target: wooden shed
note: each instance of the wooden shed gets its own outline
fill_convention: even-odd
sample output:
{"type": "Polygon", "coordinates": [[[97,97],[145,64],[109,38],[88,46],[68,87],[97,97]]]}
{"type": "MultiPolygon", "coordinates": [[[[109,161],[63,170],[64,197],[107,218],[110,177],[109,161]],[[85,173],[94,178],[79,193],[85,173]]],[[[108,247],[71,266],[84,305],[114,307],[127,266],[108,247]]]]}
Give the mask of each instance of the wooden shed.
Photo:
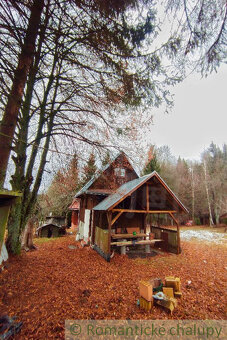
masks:
{"type": "Polygon", "coordinates": [[[53,237],[57,237],[61,236],[65,234],[65,228],[63,228],[60,226],[50,223],[49,224],[45,224],[41,226],[37,229],[37,236],[42,237],[50,238],[53,237]]]}
{"type": "Polygon", "coordinates": [[[149,250],[150,245],[156,245],[168,251],[176,253],[180,253],[181,249],[180,244],[180,233],[178,221],[175,214],[188,213],[188,211],[156,171],[143,177],[139,177],[123,152],[113,160],[114,161],[99,174],[95,176],[76,194],[75,198],[80,198],[79,225],[79,231],[77,235],[77,240],[82,239],[93,245],[94,249],[102,255],[106,260],[110,260],[111,253],[115,249],[122,249],[127,247],[144,245],[149,250]],[[170,228],[165,228],[152,225],[152,216],[156,215],[154,217],[167,215],[172,219],[176,227],[170,228]],[[148,231],[147,226],[148,217],[151,222],[148,231]]]}
{"type": "Polygon", "coordinates": [[[154,172],[126,183],[93,208],[94,214],[92,233],[92,243],[97,251],[108,260],[114,247],[141,245],[152,245],[157,243],[164,249],[178,254],[181,252],[180,241],[180,226],[174,214],[187,213],[188,211],[155,170],[154,172]],[[146,220],[146,216],[164,214],[168,214],[174,222],[176,226],[175,230],[172,228],[167,228],[155,226],[151,226],[151,231],[154,235],[154,239],[148,239],[146,220]],[[135,233],[129,231],[136,228],[141,232],[135,233]],[[119,230],[124,231],[119,234],[119,230]]]}

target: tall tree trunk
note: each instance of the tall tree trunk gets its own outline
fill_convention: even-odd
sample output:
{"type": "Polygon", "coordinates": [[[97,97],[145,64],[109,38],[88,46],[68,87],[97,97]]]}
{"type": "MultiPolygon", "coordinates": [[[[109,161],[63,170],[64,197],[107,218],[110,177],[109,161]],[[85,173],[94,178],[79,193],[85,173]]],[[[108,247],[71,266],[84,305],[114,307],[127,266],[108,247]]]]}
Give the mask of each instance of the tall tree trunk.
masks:
{"type": "Polygon", "coordinates": [[[217,226],[220,222],[219,220],[220,216],[220,213],[218,207],[215,207],[215,221],[217,226]]]}
{"type": "Polygon", "coordinates": [[[41,156],[34,186],[32,192],[31,189],[32,180],[29,184],[29,179],[32,178],[32,172],[36,157],[38,153],[37,147],[40,142],[42,134],[42,130],[45,122],[44,115],[46,104],[47,99],[53,80],[53,74],[51,80],[51,84],[48,84],[47,89],[47,93],[45,90],[43,102],[41,106],[40,121],[39,128],[37,132],[37,142],[32,151],[30,158],[30,160],[25,179],[26,183],[26,187],[24,189],[24,194],[22,198],[22,202],[13,208],[10,225],[8,229],[7,247],[9,252],[18,254],[20,252],[21,242],[21,235],[24,229],[28,219],[32,212],[34,208],[38,191],[40,186],[45,165],[51,137],[54,122],[54,118],[56,113],[54,107],[56,100],[59,83],[59,76],[57,79],[52,100],[51,111],[49,115],[48,120],[45,143],[43,149],[41,156]]]}
{"type": "Polygon", "coordinates": [[[194,225],[195,215],[195,190],[194,175],[194,170],[192,165],[191,170],[191,178],[192,186],[191,184],[192,190],[192,217],[193,223],[194,225]]]}
{"type": "Polygon", "coordinates": [[[0,153],[1,157],[0,162],[0,187],[3,187],[5,181],[6,173],[14,135],[20,108],[26,83],[28,73],[31,65],[33,61],[35,50],[35,45],[41,18],[41,16],[44,6],[44,0],[34,0],[31,8],[31,12],[25,37],[23,46],[22,47],[20,55],[19,55],[17,67],[15,71],[13,80],[11,90],[8,97],[8,100],[0,127],[0,153]]]}
{"type": "Polygon", "coordinates": [[[211,206],[209,194],[208,183],[207,178],[207,174],[206,163],[204,159],[203,163],[204,169],[204,178],[206,193],[208,206],[209,212],[209,218],[210,226],[213,226],[214,224],[212,216],[211,206]]]}
{"type": "Polygon", "coordinates": [[[31,66],[27,82],[26,91],[24,101],[21,110],[21,116],[18,122],[18,134],[14,149],[16,156],[12,157],[15,164],[15,170],[14,175],[12,175],[11,181],[12,189],[16,191],[18,190],[23,192],[26,186],[25,173],[27,154],[27,147],[28,133],[31,116],[31,106],[34,89],[35,84],[41,58],[41,51],[42,47],[45,37],[45,33],[49,18],[48,7],[47,7],[45,16],[45,20],[40,30],[39,39],[35,56],[34,62],[31,66]]]}
{"type": "MultiPolygon", "coordinates": [[[[46,105],[49,93],[54,80],[54,72],[57,61],[57,57],[55,57],[50,78],[43,96],[39,118],[39,126],[36,133],[36,142],[33,146],[27,168],[26,170],[27,149],[27,145],[26,145],[30,120],[30,114],[32,96],[40,59],[41,49],[44,39],[45,32],[49,17],[48,9],[47,8],[45,22],[41,29],[40,38],[34,63],[30,71],[24,104],[23,105],[21,118],[19,122],[19,139],[16,144],[15,151],[17,156],[14,158],[15,166],[15,172],[12,178],[11,182],[13,190],[17,190],[22,191],[23,195],[21,203],[14,207],[11,212],[10,224],[8,229],[7,248],[10,253],[19,253],[21,246],[21,235],[24,230],[28,219],[35,205],[36,197],[40,184],[42,176],[39,169],[37,176],[40,178],[39,184],[34,185],[33,191],[31,193],[31,187],[33,180],[32,173],[38,151],[38,147],[43,136],[42,132],[45,122],[45,113],[46,105]]],[[[47,152],[45,149],[45,156],[42,155],[40,164],[42,164],[41,168],[43,171],[47,152]]],[[[53,125],[52,123],[48,125],[48,146],[53,125]]],[[[55,101],[55,96],[52,102],[52,107],[54,107],[55,101]]],[[[54,116],[52,119],[53,114],[50,119],[53,123],[54,116]]]]}
{"type": "Polygon", "coordinates": [[[17,204],[13,206],[10,221],[8,227],[8,235],[6,244],[9,252],[15,254],[19,254],[21,249],[21,236],[25,227],[29,217],[32,213],[34,209],[35,204],[38,191],[41,183],[43,172],[45,165],[51,136],[51,132],[53,125],[54,115],[52,115],[49,122],[48,127],[48,135],[47,135],[38,170],[35,183],[32,192],[29,189],[26,195],[23,196],[22,201],[17,204]]]}

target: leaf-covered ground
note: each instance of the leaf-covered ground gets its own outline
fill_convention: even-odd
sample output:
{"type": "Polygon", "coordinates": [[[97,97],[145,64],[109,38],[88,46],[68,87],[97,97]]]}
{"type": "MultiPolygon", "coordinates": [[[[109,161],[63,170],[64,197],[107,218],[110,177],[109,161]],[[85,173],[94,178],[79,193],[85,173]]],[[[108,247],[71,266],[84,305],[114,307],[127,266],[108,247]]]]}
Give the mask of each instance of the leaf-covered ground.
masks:
{"type": "Polygon", "coordinates": [[[0,276],[1,285],[0,296],[0,315],[6,313],[12,316],[16,315],[24,323],[21,332],[14,339],[64,339],[64,319],[220,319],[225,319],[225,282],[227,270],[225,259],[227,254],[226,246],[208,244],[200,242],[182,242],[183,251],[181,255],[160,255],[146,259],[129,259],[125,256],[115,255],[109,264],[91,248],[71,249],[67,246],[76,244],[73,237],[65,237],[60,239],[50,241],[38,245],[38,250],[15,257],[10,259],[8,267],[0,276]],[[159,277],[163,279],[168,275],[173,275],[181,278],[183,295],[172,316],[165,310],[157,306],[153,308],[151,312],[140,310],[136,303],[138,296],[138,280],[159,277]]]}

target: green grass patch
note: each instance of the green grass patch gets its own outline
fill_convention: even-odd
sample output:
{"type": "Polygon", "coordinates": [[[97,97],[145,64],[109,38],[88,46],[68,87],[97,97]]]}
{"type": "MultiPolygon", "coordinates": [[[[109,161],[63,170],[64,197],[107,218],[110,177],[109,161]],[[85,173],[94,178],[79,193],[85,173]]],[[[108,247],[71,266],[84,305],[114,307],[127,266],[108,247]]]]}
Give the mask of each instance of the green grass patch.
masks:
{"type": "Polygon", "coordinates": [[[56,237],[48,238],[43,237],[41,238],[35,238],[34,241],[35,244],[43,244],[43,243],[55,241],[60,239],[60,237],[56,237]]]}

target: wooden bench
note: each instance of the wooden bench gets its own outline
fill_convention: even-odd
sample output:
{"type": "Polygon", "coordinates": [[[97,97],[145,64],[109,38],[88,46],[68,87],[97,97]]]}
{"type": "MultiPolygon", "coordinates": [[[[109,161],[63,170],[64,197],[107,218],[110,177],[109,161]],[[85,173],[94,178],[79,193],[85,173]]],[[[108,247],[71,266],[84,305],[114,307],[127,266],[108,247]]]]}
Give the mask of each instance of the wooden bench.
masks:
{"type": "Polygon", "coordinates": [[[148,240],[132,241],[125,241],[111,242],[111,245],[122,246],[138,245],[139,243],[139,245],[154,244],[156,242],[161,242],[164,240],[160,239],[154,239],[152,240],[148,240]]]}
{"type": "Polygon", "coordinates": [[[112,234],[111,237],[113,239],[125,239],[138,238],[142,238],[147,236],[147,234],[143,233],[137,233],[136,235],[132,234],[112,234]]]}
{"type": "Polygon", "coordinates": [[[114,241],[110,243],[112,247],[113,246],[121,247],[121,254],[126,254],[126,246],[145,245],[146,249],[146,253],[150,253],[150,245],[155,243],[157,242],[161,242],[164,240],[160,239],[156,239],[148,240],[146,239],[147,235],[146,233],[136,233],[135,235],[133,234],[112,234],[111,237],[113,240],[114,241]],[[142,237],[142,241],[141,239],[142,237]]]}

